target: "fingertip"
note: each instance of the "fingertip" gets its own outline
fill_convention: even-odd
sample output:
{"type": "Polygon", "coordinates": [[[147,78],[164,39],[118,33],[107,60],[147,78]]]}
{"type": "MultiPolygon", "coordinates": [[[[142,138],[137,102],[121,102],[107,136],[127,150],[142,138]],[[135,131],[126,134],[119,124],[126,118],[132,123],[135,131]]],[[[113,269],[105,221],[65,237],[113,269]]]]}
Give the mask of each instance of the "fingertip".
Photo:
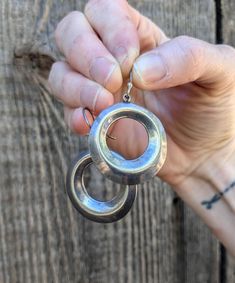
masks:
{"type": "Polygon", "coordinates": [[[109,74],[104,85],[105,88],[112,93],[117,92],[121,87],[123,83],[123,79],[121,70],[119,65],[117,64],[115,64],[109,74]]]}
{"type": "Polygon", "coordinates": [[[159,54],[155,51],[156,52],[149,52],[142,55],[136,60],[133,66],[133,82],[136,87],[142,88],[148,90],[154,89],[158,88],[158,84],[168,75],[168,71],[165,63],[159,54]]]}
{"type": "Polygon", "coordinates": [[[108,107],[114,104],[114,98],[113,94],[106,90],[107,89],[102,88],[101,92],[97,94],[95,99],[94,100],[92,109],[94,110],[94,115],[96,116],[102,111],[108,107]]]}

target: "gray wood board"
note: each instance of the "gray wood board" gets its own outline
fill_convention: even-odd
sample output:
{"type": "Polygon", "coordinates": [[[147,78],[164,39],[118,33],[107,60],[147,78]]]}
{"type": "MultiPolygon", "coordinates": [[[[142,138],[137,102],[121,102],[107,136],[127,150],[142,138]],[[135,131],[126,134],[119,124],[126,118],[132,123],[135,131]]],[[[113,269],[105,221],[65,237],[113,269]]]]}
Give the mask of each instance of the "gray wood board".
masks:
{"type": "Polygon", "coordinates": [[[232,0],[222,0],[221,3],[221,13],[222,29],[223,39],[224,43],[229,44],[235,47],[235,12],[234,14],[235,8],[235,2],[232,0]]]}
{"type": "MultiPolygon", "coordinates": [[[[86,139],[78,137],[69,132],[63,120],[62,107],[51,96],[46,80],[51,64],[59,56],[54,44],[53,32],[57,23],[71,10],[83,8],[86,1],[26,0],[2,0],[0,7],[0,92],[1,96],[0,111],[1,115],[0,126],[1,137],[0,144],[0,282],[6,283],[23,282],[77,282],[81,283],[132,282],[176,283],[219,282],[220,258],[218,243],[207,228],[190,209],[185,206],[168,186],[156,179],[140,188],[137,200],[130,214],[118,223],[106,225],[93,223],[82,218],[72,207],[65,193],[64,181],[68,164],[77,151],[86,149],[86,139]]],[[[149,1],[130,1],[134,6],[161,26],[170,37],[185,34],[198,37],[211,42],[215,42],[215,8],[214,1],[175,0],[149,1]]],[[[89,183],[97,177],[96,188],[106,197],[112,195],[110,183],[94,172],[89,183]]]]}
{"type": "MultiPolygon", "coordinates": [[[[235,8],[235,2],[232,0],[222,0],[220,4],[221,6],[221,20],[221,27],[223,43],[228,44],[234,47],[235,47],[235,12],[234,14],[235,8]]],[[[226,253],[222,264],[224,265],[222,269],[224,280],[225,283],[231,283],[235,282],[235,259],[231,257],[228,253],[226,253]]]]}

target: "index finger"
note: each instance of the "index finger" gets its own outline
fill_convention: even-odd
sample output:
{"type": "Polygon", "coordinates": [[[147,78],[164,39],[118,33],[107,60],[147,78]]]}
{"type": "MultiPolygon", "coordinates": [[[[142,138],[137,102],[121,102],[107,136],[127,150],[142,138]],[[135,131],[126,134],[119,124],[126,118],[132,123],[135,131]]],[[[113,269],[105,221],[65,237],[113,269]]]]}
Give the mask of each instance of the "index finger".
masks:
{"type": "Polygon", "coordinates": [[[117,0],[113,1],[101,0],[90,0],[87,4],[84,12],[86,17],[94,30],[98,33],[102,40],[104,44],[110,52],[117,60],[121,67],[122,73],[124,77],[128,75],[132,67],[135,60],[139,55],[140,50],[138,34],[137,29],[131,19],[129,13],[129,8],[128,4],[126,0],[117,0]]]}
{"type": "Polygon", "coordinates": [[[107,89],[111,92],[116,92],[122,86],[122,74],[118,63],[112,55],[107,49],[92,28],[84,15],[81,12],[75,11],[68,14],[58,25],[55,32],[55,36],[57,44],[60,50],[65,56],[68,62],[72,68],[88,78],[95,81],[107,89]]]}

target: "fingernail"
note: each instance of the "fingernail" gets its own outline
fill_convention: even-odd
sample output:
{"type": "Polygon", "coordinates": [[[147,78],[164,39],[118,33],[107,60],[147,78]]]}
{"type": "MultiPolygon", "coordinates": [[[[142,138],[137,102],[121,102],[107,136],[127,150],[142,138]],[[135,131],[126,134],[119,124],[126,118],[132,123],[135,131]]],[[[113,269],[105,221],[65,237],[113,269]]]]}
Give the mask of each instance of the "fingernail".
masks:
{"type": "Polygon", "coordinates": [[[97,82],[105,86],[112,74],[117,66],[118,65],[107,58],[103,57],[99,57],[95,59],[94,60],[91,65],[89,72],[90,72],[90,76],[97,82]]]}
{"type": "Polygon", "coordinates": [[[145,54],[147,55],[143,55],[137,59],[134,65],[134,71],[143,82],[148,83],[149,83],[160,80],[167,74],[167,70],[165,65],[160,56],[156,54],[145,54]]]}

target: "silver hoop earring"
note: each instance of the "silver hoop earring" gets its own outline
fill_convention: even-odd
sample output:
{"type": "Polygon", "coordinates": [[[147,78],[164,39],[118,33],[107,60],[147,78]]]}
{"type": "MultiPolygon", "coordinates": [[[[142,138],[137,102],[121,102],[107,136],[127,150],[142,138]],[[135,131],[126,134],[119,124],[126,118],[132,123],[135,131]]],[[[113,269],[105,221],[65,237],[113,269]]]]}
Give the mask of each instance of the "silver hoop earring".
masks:
{"type": "Polygon", "coordinates": [[[67,192],[71,201],[76,209],[84,216],[93,221],[107,223],[119,220],[127,214],[131,208],[137,195],[137,184],[142,183],[150,179],[157,174],[162,167],[165,161],[167,153],[167,143],[166,134],[162,124],[158,118],[153,113],[142,107],[132,103],[130,94],[132,87],[132,73],[127,86],[127,91],[123,96],[123,102],[114,105],[101,112],[99,116],[95,119],[89,109],[84,108],[82,113],[85,121],[91,129],[88,139],[89,150],[79,155],[71,165],[68,171],[66,183],[67,192]],[[148,135],[148,145],[144,153],[139,157],[133,160],[127,160],[107,147],[106,137],[116,141],[116,137],[109,136],[108,131],[111,125],[122,118],[130,118],[135,120],[144,126],[148,135]],[[103,202],[96,200],[89,195],[86,189],[83,178],[85,169],[93,162],[101,173],[106,177],[117,183],[123,184],[123,187],[117,195],[110,201],[103,202]],[[85,110],[89,111],[94,121],[91,126],[85,110]]]}
{"type": "Polygon", "coordinates": [[[74,206],[82,215],[91,220],[97,222],[108,223],[120,220],[122,218],[129,212],[133,204],[137,194],[137,186],[123,186],[120,190],[118,194],[111,200],[107,201],[100,201],[96,200],[89,195],[86,189],[84,182],[84,171],[87,167],[93,163],[89,151],[87,151],[80,154],[73,162],[70,167],[68,171],[66,183],[67,193],[70,199],[74,206]]]}
{"type": "Polygon", "coordinates": [[[142,183],[150,179],[157,174],[164,162],[166,157],[166,135],[163,127],[159,119],[154,114],[142,107],[131,103],[123,102],[114,105],[104,110],[96,119],[92,125],[88,140],[90,153],[93,161],[104,176],[115,182],[123,184],[132,185],[142,183]],[[108,130],[113,123],[122,118],[130,118],[136,120],[144,126],[148,135],[148,145],[144,153],[139,157],[133,160],[124,160],[116,155],[114,155],[107,145],[106,138],[108,130]]]}

